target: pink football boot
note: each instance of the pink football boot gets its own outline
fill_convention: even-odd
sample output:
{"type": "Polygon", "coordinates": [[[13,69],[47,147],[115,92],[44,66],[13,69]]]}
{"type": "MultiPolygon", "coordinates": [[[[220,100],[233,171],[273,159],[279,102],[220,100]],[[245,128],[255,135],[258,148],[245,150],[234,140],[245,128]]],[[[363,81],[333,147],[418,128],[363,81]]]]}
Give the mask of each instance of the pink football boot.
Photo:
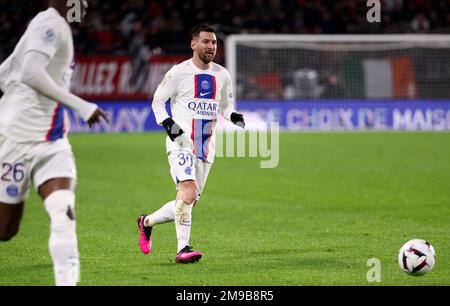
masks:
{"type": "Polygon", "coordinates": [[[144,226],[144,222],[143,222],[146,215],[142,215],[138,217],[137,221],[140,233],[139,246],[143,254],[148,254],[151,252],[152,242],[152,227],[148,227],[144,226]]]}
{"type": "Polygon", "coordinates": [[[177,254],[176,259],[176,263],[182,263],[184,264],[189,263],[193,263],[197,262],[202,258],[202,254],[201,253],[197,251],[193,251],[191,247],[189,246],[187,246],[184,248],[177,254]]]}

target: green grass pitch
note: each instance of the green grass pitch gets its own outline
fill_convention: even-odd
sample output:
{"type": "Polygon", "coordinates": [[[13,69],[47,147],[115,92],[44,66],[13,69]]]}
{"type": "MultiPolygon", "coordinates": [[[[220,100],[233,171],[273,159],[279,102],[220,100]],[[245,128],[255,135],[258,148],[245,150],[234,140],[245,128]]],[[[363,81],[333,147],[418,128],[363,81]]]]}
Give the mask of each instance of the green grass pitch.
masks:
{"type": "MultiPolygon", "coordinates": [[[[191,244],[204,253],[203,259],[196,265],[174,265],[176,242],[174,223],[154,227],[154,252],[144,257],[138,249],[136,218],[139,214],[152,212],[175,196],[174,186],[169,174],[163,133],[144,134],[94,135],[74,135],[70,137],[77,160],[78,171],[77,206],[78,234],[82,268],[81,285],[369,285],[450,285],[450,133],[331,133],[303,134],[281,133],[280,138],[280,165],[274,169],[259,169],[260,161],[255,158],[218,158],[211,172],[202,200],[194,210],[191,244]],[[411,277],[402,272],[397,265],[397,252],[402,244],[413,238],[428,239],[436,249],[437,261],[433,271],[424,277],[411,277]],[[381,283],[367,283],[367,260],[376,257],[381,261],[381,283]]],[[[0,243],[0,285],[53,285],[52,267],[47,248],[49,222],[41,202],[34,192],[27,205],[20,234],[9,243],[0,243]]]]}

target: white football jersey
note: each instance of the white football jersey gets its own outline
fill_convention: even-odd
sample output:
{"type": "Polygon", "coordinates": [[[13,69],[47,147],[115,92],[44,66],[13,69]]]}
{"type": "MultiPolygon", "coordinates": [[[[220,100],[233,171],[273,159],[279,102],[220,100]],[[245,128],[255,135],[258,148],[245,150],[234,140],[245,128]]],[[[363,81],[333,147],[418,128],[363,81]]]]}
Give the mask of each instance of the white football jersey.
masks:
{"type": "Polygon", "coordinates": [[[61,104],[40,94],[30,87],[21,82],[20,78],[23,61],[26,53],[32,51],[37,51],[47,55],[50,59],[49,65],[45,68],[48,74],[61,88],[69,89],[71,76],[73,71],[74,56],[72,32],[68,23],[54,8],[50,8],[45,11],[41,12],[34,17],[12,53],[6,62],[7,68],[3,70],[6,90],[0,102],[0,133],[17,142],[28,142],[53,141],[65,137],[69,128],[67,114],[61,104]]]}
{"type": "MultiPolygon", "coordinates": [[[[172,67],[166,74],[164,79],[160,84],[154,95],[166,102],[170,97],[171,112],[173,120],[182,128],[184,132],[193,142],[193,153],[197,158],[210,163],[214,162],[217,117],[219,112],[223,115],[225,119],[230,120],[230,115],[235,111],[234,106],[234,99],[231,80],[229,73],[226,68],[211,62],[210,69],[206,70],[199,69],[190,59],[172,67]]],[[[157,123],[161,124],[168,116],[166,111],[158,108],[153,107],[157,123]]],[[[182,149],[167,136],[166,142],[167,152],[169,152],[182,149]]]]}

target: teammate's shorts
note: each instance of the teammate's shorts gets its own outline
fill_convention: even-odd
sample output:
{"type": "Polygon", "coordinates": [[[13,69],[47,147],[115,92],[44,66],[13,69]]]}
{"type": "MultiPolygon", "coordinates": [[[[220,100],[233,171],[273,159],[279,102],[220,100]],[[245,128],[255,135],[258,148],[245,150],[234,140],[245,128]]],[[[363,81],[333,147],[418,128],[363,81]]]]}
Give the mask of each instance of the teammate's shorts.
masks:
{"type": "Polygon", "coordinates": [[[204,189],[205,184],[211,168],[212,164],[201,160],[196,157],[191,153],[187,151],[171,151],[168,156],[170,167],[171,175],[176,185],[180,182],[191,180],[196,181],[198,194],[200,196],[204,189]]]}
{"type": "Polygon", "coordinates": [[[0,135],[0,149],[1,147],[4,142],[5,140],[6,142],[6,138],[1,134],[0,135]]]}
{"type": "Polygon", "coordinates": [[[4,140],[2,145],[0,139],[0,202],[7,204],[17,204],[27,200],[31,183],[33,184],[36,190],[44,183],[49,180],[57,178],[70,178],[76,180],[77,177],[76,172],[75,162],[71,146],[66,137],[53,142],[17,143],[9,139],[4,140]]]}

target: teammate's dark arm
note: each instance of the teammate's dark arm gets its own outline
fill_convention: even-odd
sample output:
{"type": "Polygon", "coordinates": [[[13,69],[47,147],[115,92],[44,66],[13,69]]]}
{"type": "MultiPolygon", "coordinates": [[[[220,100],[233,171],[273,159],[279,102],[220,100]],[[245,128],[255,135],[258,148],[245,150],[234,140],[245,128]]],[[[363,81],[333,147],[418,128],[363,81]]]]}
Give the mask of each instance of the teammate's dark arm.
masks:
{"type": "Polygon", "coordinates": [[[109,125],[109,119],[107,113],[105,113],[102,109],[98,108],[97,108],[87,122],[89,126],[90,127],[91,127],[95,124],[99,124],[102,117],[109,125]]]}

